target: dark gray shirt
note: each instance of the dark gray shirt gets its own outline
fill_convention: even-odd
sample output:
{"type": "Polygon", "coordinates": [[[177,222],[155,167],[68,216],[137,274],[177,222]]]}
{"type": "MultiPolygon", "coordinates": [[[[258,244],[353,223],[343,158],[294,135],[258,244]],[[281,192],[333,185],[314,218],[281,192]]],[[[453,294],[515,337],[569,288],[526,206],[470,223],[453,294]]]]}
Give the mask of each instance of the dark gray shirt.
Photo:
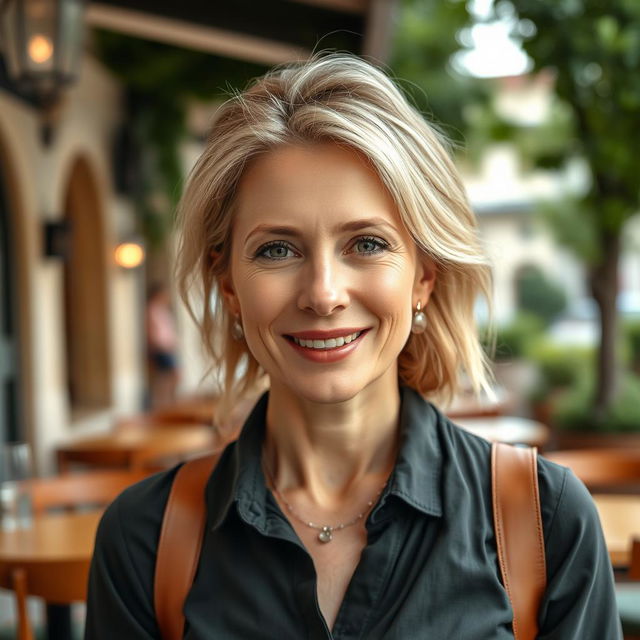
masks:
{"type": "MultiPolygon", "coordinates": [[[[207,525],[198,571],[184,606],[187,640],[237,639],[392,640],[499,640],[513,638],[511,606],[500,580],[492,520],[489,443],[457,427],[413,390],[401,386],[401,447],[391,479],[367,520],[368,540],[331,632],[318,609],[314,563],[266,487],[260,463],[268,393],[263,394],[244,427],[239,440],[227,448],[206,487],[207,525]]],[[[616,608],[611,567],[593,502],[583,485],[566,469],[540,458],[539,477],[549,585],[539,614],[541,639],[568,640],[617,640],[622,637],[616,608]]],[[[163,513],[175,469],[149,478],[125,491],[106,511],[98,531],[89,587],[86,640],[131,640],[160,638],[154,616],[152,595],[156,546],[163,513]]]]}

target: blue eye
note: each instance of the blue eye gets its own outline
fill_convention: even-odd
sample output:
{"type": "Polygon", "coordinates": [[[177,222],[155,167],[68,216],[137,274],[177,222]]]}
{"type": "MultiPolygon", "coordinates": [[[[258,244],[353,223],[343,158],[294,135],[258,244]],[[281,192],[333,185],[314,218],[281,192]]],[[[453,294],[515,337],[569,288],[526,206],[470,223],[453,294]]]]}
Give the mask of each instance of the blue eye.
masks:
{"type": "Polygon", "coordinates": [[[269,260],[281,260],[286,258],[293,254],[291,247],[286,243],[278,241],[274,241],[261,246],[255,253],[255,258],[265,258],[269,260]]]}
{"type": "Polygon", "coordinates": [[[365,247],[364,250],[356,252],[362,255],[370,255],[379,253],[389,248],[389,245],[384,241],[379,238],[373,237],[365,236],[360,238],[354,243],[354,247],[360,246],[365,247]]]}

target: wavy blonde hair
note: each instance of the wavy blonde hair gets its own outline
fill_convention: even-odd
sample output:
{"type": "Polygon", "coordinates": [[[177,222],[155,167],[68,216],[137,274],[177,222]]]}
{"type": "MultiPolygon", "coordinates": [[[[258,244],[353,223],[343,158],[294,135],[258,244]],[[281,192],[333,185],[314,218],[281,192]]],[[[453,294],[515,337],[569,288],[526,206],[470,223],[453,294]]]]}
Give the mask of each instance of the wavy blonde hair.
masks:
{"type": "Polygon", "coordinates": [[[235,190],[249,160],[280,145],[331,141],[365,154],[394,200],[403,222],[421,252],[437,264],[438,276],[426,312],[428,322],[425,334],[411,334],[398,359],[400,381],[421,393],[447,401],[459,388],[462,370],[475,391],[488,388],[488,366],[478,339],[473,307],[479,294],[491,301],[491,271],[479,241],[476,220],[442,136],[414,109],[384,72],[361,59],[347,54],[318,55],[309,61],[279,68],[254,81],[245,91],[230,98],[218,110],[205,149],[190,174],[179,209],[178,226],[177,281],[182,298],[199,328],[222,390],[216,417],[218,424],[226,424],[238,399],[263,381],[266,375],[243,341],[235,341],[230,333],[233,320],[218,290],[218,278],[229,269],[235,190]],[[202,296],[196,305],[190,295],[196,283],[202,296]]]}

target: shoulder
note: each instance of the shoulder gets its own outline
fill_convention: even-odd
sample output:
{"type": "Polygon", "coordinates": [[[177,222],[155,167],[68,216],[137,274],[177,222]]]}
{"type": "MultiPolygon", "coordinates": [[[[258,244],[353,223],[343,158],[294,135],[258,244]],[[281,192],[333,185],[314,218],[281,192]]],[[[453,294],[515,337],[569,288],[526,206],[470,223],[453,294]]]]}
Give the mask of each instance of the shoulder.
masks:
{"type": "Polygon", "coordinates": [[[547,544],[550,538],[569,538],[589,532],[589,537],[600,537],[600,526],[598,513],[590,493],[581,481],[575,476],[571,470],[539,456],[538,461],[538,475],[542,508],[547,512],[545,532],[545,540],[547,544]]]}
{"type": "Polygon", "coordinates": [[[151,554],[155,555],[155,550],[165,508],[172,485],[179,466],[148,477],[126,489],[112,502],[103,515],[98,530],[96,541],[97,550],[104,546],[114,549],[119,548],[133,559],[151,554]]]}
{"type": "Polygon", "coordinates": [[[540,457],[539,462],[539,480],[544,529],[547,570],[547,588],[540,611],[541,629],[545,637],[587,640],[593,638],[621,638],[615,598],[613,573],[597,510],[591,496],[585,486],[569,469],[540,457]]]}
{"type": "Polygon", "coordinates": [[[457,425],[447,416],[431,404],[431,406],[436,415],[436,428],[439,436],[443,457],[446,463],[468,479],[488,480],[490,476],[491,454],[491,443],[457,425]]]}
{"type": "Polygon", "coordinates": [[[157,637],[153,598],[153,580],[158,537],[167,500],[177,468],[151,476],[126,489],[111,504],[104,513],[97,531],[89,578],[87,604],[87,638],[104,638],[105,625],[112,629],[121,629],[121,637],[133,637],[131,629],[136,629],[136,637],[157,637]],[[148,635],[139,635],[141,629],[147,630],[148,635]]]}
{"type": "MultiPolygon", "coordinates": [[[[125,545],[136,557],[155,555],[165,510],[177,473],[183,465],[179,464],[168,470],[150,476],[124,490],[109,506],[103,516],[98,530],[97,543],[125,545]]],[[[221,468],[229,464],[229,455],[236,444],[232,442],[221,455],[211,476],[207,481],[207,492],[210,493],[221,468]]]]}
{"type": "MultiPolygon", "coordinates": [[[[557,518],[564,519],[573,517],[574,521],[584,523],[598,523],[598,515],[590,495],[584,486],[569,469],[549,461],[542,456],[537,457],[539,491],[545,539],[548,540],[553,531],[557,518]]],[[[468,480],[476,482],[490,492],[491,462],[491,443],[485,439],[468,432],[456,425],[446,416],[433,407],[438,417],[437,424],[443,448],[444,457],[449,459],[447,463],[468,480]]]]}

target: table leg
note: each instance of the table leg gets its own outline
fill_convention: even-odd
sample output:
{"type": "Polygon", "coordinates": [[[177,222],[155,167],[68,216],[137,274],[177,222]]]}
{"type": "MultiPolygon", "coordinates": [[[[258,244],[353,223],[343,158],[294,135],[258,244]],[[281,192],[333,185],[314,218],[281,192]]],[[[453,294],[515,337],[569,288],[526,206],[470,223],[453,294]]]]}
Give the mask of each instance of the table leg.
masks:
{"type": "Polygon", "coordinates": [[[72,640],[71,605],[63,605],[47,604],[47,640],[72,640]]]}

